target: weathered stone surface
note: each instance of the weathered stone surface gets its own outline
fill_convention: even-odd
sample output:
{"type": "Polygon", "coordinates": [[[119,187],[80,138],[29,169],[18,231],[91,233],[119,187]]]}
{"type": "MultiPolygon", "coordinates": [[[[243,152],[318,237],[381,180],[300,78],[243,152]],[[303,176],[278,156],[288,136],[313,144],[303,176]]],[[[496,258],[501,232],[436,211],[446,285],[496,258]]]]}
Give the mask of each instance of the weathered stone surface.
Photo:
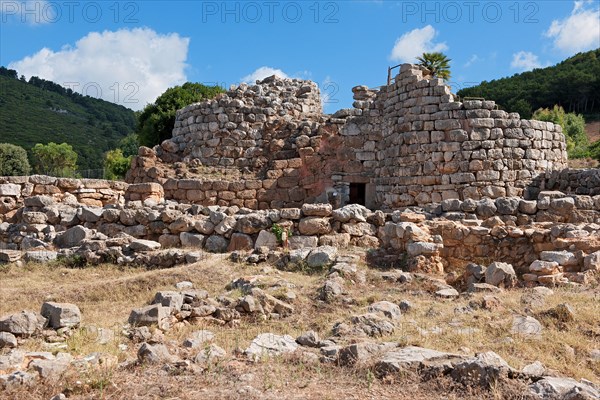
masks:
{"type": "Polygon", "coordinates": [[[321,246],[311,250],[311,251],[306,259],[306,262],[309,267],[313,268],[326,266],[331,264],[334,262],[337,255],[337,248],[330,246],[321,246]]]}
{"type": "Polygon", "coordinates": [[[400,372],[407,369],[416,369],[425,362],[436,359],[440,359],[450,357],[458,357],[452,354],[415,346],[408,346],[396,350],[392,350],[384,354],[381,358],[375,365],[376,370],[379,374],[384,375],[400,372]]]}
{"type": "Polygon", "coordinates": [[[332,214],[332,208],[331,204],[311,204],[307,203],[302,205],[302,213],[306,216],[327,217],[332,214]]]}
{"type": "Polygon", "coordinates": [[[390,322],[385,318],[380,317],[376,314],[371,313],[367,313],[359,316],[352,317],[352,322],[355,326],[358,329],[368,336],[373,337],[378,337],[388,335],[393,333],[395,329],[394,324],[390,322]]]}
{"type": "Polygon", "coordinates": [[[319,344],[320,340],[318,334],[314,331],[311,330],[304,333],[297,338],[296,337],[296,341],[299,345],[307,347],[319,347],[319,344]]]}
{"type": "Polygon", "coordinates": [[[413,257],[421,255],[434,255],[438,253],[443,246],[441,244],[435,243],[417,242],[407,244],[407,251],[408,255],[413,257]]]}
{"type": "Polygon", "coordinates": [[[497,354],[490,351],[476,354],[475,357],[460,362],[455,365],[451,375],[456,380],[464,383],[468,385],[477,386],[488,388],[495,384],[498,380],[507,375],[511,368],[506,361],[497,354]]]}
{"type": "Polygon", "coordinates": [[[164,344],[155,344],[143,343],[140,347],[137,353],[138,361],[143,364],[156,364],[167,363],[171,361],[172,357],[167,348],[164,344]]]}
{"type": "Polygon", "coordinates": [[[180,242],[182,247],[202,248],[206,238],[204,235],[197,233],[185,232],[181,232],[179,235],[180,242]]]}
{"type": "Polygon", "coordinates": [[[599,251],[592,253],[584,257],[584,262],[583,271],[600,271],[600,251],[599,251]]]}
{"type": "Polygon", "coordinates": [[[180,311],[184,302],[184,296],[182,293],[173,291],[160,291],[156,293],[154,298],[152,302],[154,304],[159,304],[169,309],[171,313],[173,312],[180,311]]]}
{"type": "Polygon", "coordinates": [[[257,336],[251,343],[244,353],[250,360],[258,361],[265,357],[274,356],[286,353],[295,352],[299,345],[295,342],[294,338],[288,335],[278,335],[271,333],[264,333],[257,336]]]}
{"type": "Polygon", "coordinates": [[[329,221],[327,218],[315,217],[308,217],[300,220],[299,226],[299,230],[302,235],[320,235],[329,233],[331,230],[331,226],[329,221]]]}
{"type": "Polygon", "coordinates": [[[205,343],[214,340],[214,335],[211,331],[205,330],[198,331],[192,332],[190,336],[183,341],[183,346],[189,348],[197,348],[201,346],[205,343]]]}
{"type": "Polygon", "coordinates": [[[161,243],[150,240],[136,239],[135,239],[129,244],[129,247],[134,251],[145,252],[160,249],[161,247],[161,243]]]}
{"type": "Polygon", "coordinates": [[[206,251],[214,253],[221,253],[226,252],[229,244],[229,241],[225,238],[221,236],[217,235],[212,235],[205,241],[205,247],[206,251]]]}
{"type": "Polygon", "coordinates": [[[399,306],[395,304],[388,301],[380,301],[369,305],[367,309],[369,313],[373,313],[382,315],[390,319],[395,320],[401,318],[401,312],[399,306]]]}
{"type": "Polygon", "coordinates": [[[57,246],[65,248],[73,247],[78,245],[84,240],[90,238],[92,234],[91,230],[82,226],[77,225],[68,229],[64,232],[57,236],[56,241],[57,246]]]}
{"type": "Polygon", "coordinates": [[[255,243],[254,248],[267,247],[270,249],[276,249],[279,245],[276,235],[266,230],[261,230],[257,238],[255,243]]]}
{"type": "Polygon", "coordinates": [[[561,251],[542,251],[540,254],[540,258],[544,261],[555,262],[560,265],[565,266],[573,266],[578,264],[577,257],[572,253],[565,250],[561,251]]]}
{"type": "Polygon", "coordinates": [[[230,240],[227,250],[228,252],[237,251],[243,251],[252,250],[254,247],[254,243],[252,239],[249,235],[241,233],[233,233],[230,240]]]}
{"type": "Polygon", "coordinates": [[[513,316],[512,330],[511,328],[512,333],[523,336],[533,338],[537,338],[541,337],[542,332],[543,328],[540,322],[534,318],[529,316],[513,316]]]}
{"type": "Polygon", "coordinates": [[[541,399],[577,399],[588,400],[600,398],[600,391],[596,388],[589,384],[579,382],[571,378],[555,377],[547,376],[530,385],[530,392],[541,399]]]}
{"type": "Polygon", "coordinates": [[[155,304],[132,310],[128,320],[129,324],[136,326],[147,326],[160,323],[163,320],[169,316],[170,310],[168,307],[164,307],[160,304],[155,304]]]}
{"type": "Polygon", "coordinates": [[[345,223],[353,220],[357,222],[366,222],[368,217],[372,212],[367,208],[361,205],[357,204],[350,204],[335,210],[334,209],[332,214],[335,221],[336,220],[345,223]]]}
{"type": "Polygon", "coordinates": [[[0,349],[5,348],[12,348],[17,347],[18,343],[17,344],[17,339],[12,333],[8,332],[0,332],[0,349]]]}
{"type": "Polygon", "coordinates": [[[206,364],[213,363],[221,359],[225,358],[227,354],[225,350],[213,343],[202,349],[198,352],[194,358],[194,362],[197,364],[206,364]]]}
{"type": "Polygon", "coordinates": [[[48,325],[55,329],[66,327],[75,327],[79,325],[81,321],[81,313],[79,309],[76,305],[67,303],[61,303],[45,302],[42,306],[40,314],[48,320],[48,325]]]}
{"type": "Polygon", "coordinates": [[[27,311],[22,311],[22,312],[1,317],[0,320],[0,332],[8,332],[18,337],[27,337],[35,334],[41,331],[46,322],[45,318],[35,312],[27,311]]]}
{"type": "Polygon", "coordinates": [[[486,283],[496,286],[510,288],[515,286],[517,282],[517,277],[512,265],[506,263],[498,262],[494,262],[487,267],[485,274],[485,279],[486,283]]]}

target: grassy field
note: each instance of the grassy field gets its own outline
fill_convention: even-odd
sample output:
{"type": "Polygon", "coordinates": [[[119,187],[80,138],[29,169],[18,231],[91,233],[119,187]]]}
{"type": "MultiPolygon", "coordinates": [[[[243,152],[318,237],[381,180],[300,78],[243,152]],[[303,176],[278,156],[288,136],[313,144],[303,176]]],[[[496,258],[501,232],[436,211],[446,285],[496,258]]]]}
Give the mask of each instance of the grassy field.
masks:
{"type": "MultiPolygon", "coordinates": [[[[193,282],[194,287],[207,290],[212,298],[223,294],[235,299],[241,294],[239,290],[226,291],[227,283],[242,276],[263,275],[265,280],[284,280],[292,284],[297,295],[292,316],[282,320],[260,320],[243,318],[237,327],[188,325],[165,333],[165,342],[174,353],[181,352],[181,341],[194,330],[208,329],[215,333],[215,343],[227,350],[228,358],[206,371],[170,370],[147,366],[119,368],[115,365],[89,376],[71,375],[52,385],[39,385],[33,390],[9,394],[16,399],[47,399],[60,392],[68,393],[71,399],[195,399],[200,398],[355,399],[404,398],[408,399],[519,398],[526,388],[518,381],[504,382],[490,391],[482,392],[459,385],[448,379],[424,382],[408,373],[390,380],[377,379],[368,367],[343,368],[333,365],[309,362],[296,356],[282,357],[259,363],[248,362],[240,353],[260,333],[290,334],[294,337],[307,330],[316,330],[322,339],[330,336],[333,324],[363,313],[371,302],[386,300],[396,303],[408,299],[414,308],[402,316],[393,335],[379,339],[463,354],[494,350],[516,369],[538,360],[557,374],[600,382],[600,364],[589,360],[589,351],[600,348],[600,291],[598,287],[581,290],[557,289],[538,306],[524,302],[531,290],[517,289],[496,294],[500,304],[492,309],[479,308],[464,312],[466,306],[481,302],[484,294],[462,296],[455,300],[438,300],[425,291],[427,282],[416,280],[409,284],[390,283],[381,279],[378,270],[363,266],[367,273],[367,283],[360,285],[347,285],[349,301],[327,304],[316,300],[316,294],[325,276],[280,271],[265,264],[249,266],[230,262],[220,255],[212,255],[201,263],[164,270],[125,269],[110,265],[92,268],[70,269],[59,264],[0,267],[0,315],[28,309],[38,311],[44,301],[70,302],[79,305],[83,315],[83,327],[90,325],[115,330],[115,340],[105,345],[98,344],[86,329],[81,329],[67,341],[69,352],[80,357],[96,351],[112,354],[121,364],[135,359],[137,347],[120,333],[132,308],[148,304],[157,290],[173,290],[176,283],[185,280],[193,282]],[[528,314],[538,318],[544,326],[540,339],[526,339],[511,335],[512,316],[528,314]],[[575,311],[575,321],[563,325],[542,313],[561,303],[568,303],[575,311]],[[119,350],[119,344],[127,344],[127,350],[119,350]]],[[[40,340],[30,339],[23,347],[30,350],[43,350],[40,340]]]]}

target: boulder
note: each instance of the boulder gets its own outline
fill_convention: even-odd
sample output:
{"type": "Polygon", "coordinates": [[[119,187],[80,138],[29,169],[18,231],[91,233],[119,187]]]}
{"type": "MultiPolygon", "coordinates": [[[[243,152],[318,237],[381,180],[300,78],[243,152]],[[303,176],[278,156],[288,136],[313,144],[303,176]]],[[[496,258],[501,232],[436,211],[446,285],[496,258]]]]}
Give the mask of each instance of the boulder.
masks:
{"type": "Polygon", "coordinates": [[[489,388],[503,377],[507,376],[511,368],[506,361],[497,354],[491,351],[483,353],[478,353],[473,357],[458,363],[455,365],[451,375],[455,380],[470,386],[477,386],[485,388],[489,388]]]}
{"type": "Polygon", "coordinates": [[[334,262],[337,255],[337,248],[330,246],[321,246],[311,250],[311,251],[306,259],[306,262],[309,267],[312,268],[322,267],[330,265],[334,262]]]}
{"type": "Polygon", "coordinates": [[[80,225],[76,225],[57,235],[56,240],[55,238],[56,245],[62,248],[67,248],[74,247],[80,245],[83,240],[88,239],[92,236],[93,232],[91,230],[80,225]]]}
{"type": "Polygon", "coordinates": [[[175,311],[180,311],[184,302],[184,296],[182,293],[173,291],[160,291],[155,294],[152,304],[159,304],[165,307],[169,308],[171,313],[175,311]]]}
{"type": "Polygon", "coordinates": [[[272,250],[280,246],[276,236],[276,235],[266,230],[261,230],[258,236],[254,245],[254,248],[257,249],[264,246],[272,250]]]}
{"type": "Polygon", "coordinates": [[[296,351],[298,346],[293,337],[286,335],[276,335],[272,333],[264,333],[258,335],[251,343],[249,347],[244,352],[247,357],[252,360],[257,361],[264,357],[275,356],[296,351]]]}
{"type": "Polygon", "coordinates": [[[226,252],[229,244],[229,241],[225,238],[221,236],[217,235],[212,235],[206,240],[205,247],[206,251],[214,253],[222,253],[226,252]]]}
{"type": "Polygon", "coordinates": [[[534,338],[540,338],[543,330],[543,327],[540,322],[536,319],[532,317],[528,316],[514,316],[511,331],[514,334],[520,335],[525,337],[534,338]]]}
{"type": "Polygon", "coordinates": [[[192,348],[197,348],[201,346],[206,342],[212,341],[214,339],[214,335],[211,331],[205,330],[200,330],[194,332],[183,341],[183,347],[192,348]]]}
{"type": "Polygon", "coordinates": [[[397,305],[388,301],[380,301],[369,305],[367,309],[369,313],[379,314],[393,320],[400,319],[401,315],[400,307],[397,305]]]}
{"type": "Polygon", "coordinates": [[[147,326],[157,324],[169,316],[170,310],[168,307],[164,307],[160,304],[155,304],[132,310],[128,319],[128,323],[135,326],[147,326]]]}
{"type": "Polygon", "coordinates": [[[161,248],[161,244],[158,242],[150,240],[136,239],[134,239],[129,245],[130,249],[136,252],[145,252],[150,251],[157,250],[161,248]]]}
{"type": "Polygon", "coordinates": [[[218,360],[225,358],[227,352],[222,348],[211,342],[211,344],[200,350],[194,358],[194,362],[197,364],[204,364],[213,363],[218,360]]]}
{"type": "Polygon", "coordinates": [[[304,333],[297,338],[296,337],[296,342],[302,346],[309,347],[319,347],[319,344],[320,340],[318,334],[314,331],[311,330],[304,333]]]}
{"type": "Polygon", "coordinates": [[[181,232],[179,235],[179,239],[182,247],[202,248],[204,244],[205,240],[205,236],[199,233],[181,232]]]}
{"type": "Polygon", "coordinates": [[[54,329],[59,329],[65,327],[75,327],[79,325],[81,321],[81,313],[79,309],[75,304],[63,303],[45,302],[42,306],[41,311],[41,315],[48,319],[48,325],[54,329]]]}
{"type": "Polygon", "coordinates": [[[13,348],[17,347],[18,344],[17,339],[12,333],[6,332],[0,332],[0,349],[5,348],[13,348]]]}
{"type": "Polygon", "coordinates": [[[249,235],[237,232],[232,234],[227,250],[228,252],[237,251],[246,251],[254,249],[254,243],[252,239],[249,235]]]}
{"type": "Polygon", "coordinates": [[[369,313],[358,316],[355,316],[351,319],[356,328],[363,332],[368,336],[373,337],[378,337],[388,335],[393,333],[395,329],[394,325],[386,319],[381,317],[376,314],[369,313]]]}
{"type": "Polygon", "coordinates": [[[459,356],[430,349],[413,346],[409,346],[398,349],[395,349],[385,353],[375,365],[375,370],[381,375],[400,372],[407,369],[417,369],[426,362],[437,359],[461,359],[461,357],[459,356]]]}
{"type": "Polygon", "coordinates": [[[167,348],[164,344],[153,344],[143,343],[140,347],[137,353],[137,357],[139,362],[145,364],[153,364],[166,363],[170,362],[172,358],[167,348]]]}
{"type": "Polygon", "coordinates": [[[585,257],[584,258],[584,264],[583,271],[600,271],[600,251],[596,251],[596,252],[590,254],[585,257]]]}
{"type": "Polygon", "coordinates": [[[22,312],[9,315],[0,318],[0,332],[8,332],[18,337],[28,337],[40,332],[43,328],[46,322],[44,317],[37,313],[29,311],[22,311],[22,312]]]}
{"type": "Polygon", "coordinates": [[[574,266],[578,265],[577,257],[572,253],[564,250],[562,251],[542,251],[540,254],[540,259],[544,261],[552,262],[556,262],[558,264],[562,266],[574,266]]]}
{"type": "Polygon", "coordinates": [[[353,220],[359,222],[366,222],[369,215],[373,213],[367,208],[361,205],[357,204],[350,204],[333,211],[332,215],[334,220],[339,221],[343,223],[353,220]]]}
{"type": "Polygon", "coordinates": [[[307,217],[300,220],[299,226],[299,230],[300,234],[305,235],[319,235],[328,234],[331,230],[331,225],[328,218],[316,217],[307,217]]]}
{"type": "Polygon", "coordinates": [[[492,285],[500,287],[510,288],[515,286],[517,282],[516,274],[511,264],[500,262],[494,262],[488,266],[485,272],[485,282],[492,285]]]}
{"type": "Polygon", "coordinates": [[[306,203],[302,205],[302,213],[306,216],[326,217],[332,214],[332,204],[312,204],[306,203]]]}
{"type": "Polygon", "coordinates": [[[574,400],[579,399],[583,400],[600,398],[600,390],[588,383],[579,382],[571,378],[555,377],[546,376],[542,379],[534,383],[529,386],[530,392],[537,397],[541,399],[570,399],[574,400]]]}

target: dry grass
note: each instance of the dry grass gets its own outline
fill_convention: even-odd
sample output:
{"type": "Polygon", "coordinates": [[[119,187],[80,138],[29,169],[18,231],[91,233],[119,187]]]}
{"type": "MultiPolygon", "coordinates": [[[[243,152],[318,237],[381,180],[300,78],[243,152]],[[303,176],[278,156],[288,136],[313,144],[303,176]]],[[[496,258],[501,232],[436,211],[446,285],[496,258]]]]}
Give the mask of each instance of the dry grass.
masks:
{"type": "MultiPolygon", "coordinates": [[[[581,291],[556,289],[541,308],[528,310],[521,302],[522,290],[513,290],[498,294],[502,307],[495,310],[475,309],[468,313],[455,312],[473,302],[480,302],[483,294],[451,300],[440,300],[423,291],[423,282],[400,285],[382,281],[374,270],[368,270],[368,282],[363,285],[346,284],[351,303],[326,304],[316,301],[317,288],[323,283],[323,276],[279,271],[265,265],[251,266],[233,263],[220,256],[211,256],[199,264],[162,270],[124,269],[109,265],[91,268],[69,269],[59,265],[28,265],[24,268],[4,267],[0,270],[0,315],[27,309],[38,311],[44,301],[70,302],[79,305],[84,317],[83,324],[112,329],[117,333],[115,341],[101,346],[83,328],[67,342],[69,351],[78,356],[97,351],[114,354],[122,361],[135,358],[135,347],[119,334],[132,308],[147,304],[158,290],[173,290],[176,282],[189,279],[195,287],[207,290],[212,297],[227,295],[236,299],[240,291],[226,291],[226,284],[241,276],[262,275],[291,282],[298,297],[293,315],[283,320],[252,320],[244,318],[238,327],[189,326],[166,333],[167,344],[174,349],[192,330],[209,329],[215,333],[215,342],[231,355],[238,349],[244,349],[257,334],[267,332],[296,336],[309,329],[317,331],[321,337],[329,337],[334,322],[347,321],[350,316],[366,312],[366,306],[376,301],[386,300],[397,303],[408,299],[415,307],[401,318],[394,335],[380,339],[459,353],[495,351],[517,369],[537,360],[559,374],[600,382],[600,366],[588,360],[588,351],[600,348],[600,292],[598,288],[581,291]],[[528,340],[511,335],[512,315],[528,313],[546,325],[540,340],[528,340]],[[575,309],[575,322],[560,326],[540,312],[566,301],[575,309]],[[118,343],[128,343],[129,349],[123,352],[118,349],[118,343]],[[574,348],[574,356],[564,346],[574,348]]],[[[423,383],[415,377],[400,377],[396,384],[375,379],[371,371],[361,368],[355,370],[323,364],[307,364],[297,360],[277,359],[255,365],[232,356],[230,360],[200,374],[180,370],[168,371],[148,367],[104,371],[93,376],[77,376],[65,379],[54,386],[42,385],[31,392],[10,394],[16,398],[46,398],[53,393],[66,390],[75,398],[138,399],[166,398],[177,399],[210,398],[312,398],[316,399],[337,398],[445,398],[517,398],[522,389],[519,382],[501,382],[498,389],[482,393],[472,392],[445,379],[423,383]]],[[[31,349],[40,349],[40,343],[32,340],[24,345],[31,349]]]]}

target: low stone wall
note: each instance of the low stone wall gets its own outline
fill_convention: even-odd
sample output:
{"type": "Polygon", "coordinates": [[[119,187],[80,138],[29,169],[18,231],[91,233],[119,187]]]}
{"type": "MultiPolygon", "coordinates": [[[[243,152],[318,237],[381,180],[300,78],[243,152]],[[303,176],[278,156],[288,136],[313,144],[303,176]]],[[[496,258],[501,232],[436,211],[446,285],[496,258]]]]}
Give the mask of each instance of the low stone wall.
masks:
{"type": "Polygon", "coordinates": [[[587,195],[600,195],[600,169],[566,169],[548,172],[540,176],[539,180],[547,190],[558,190],[567,193],[587,195]]]}
{"type": "Polygon", "coordinates": [[[61,203],[51,196],[33,196],[25,199],[24,206],[0,223],[0,241],[6,247],[25,252],[74,248],[91,262],[112,262],[119,259],[127,259],[131,239],[140,239],[144,242],[137,245],[142,251],[178,247],[216,252],[253,250],[265,246],[272,249],[280,248],[281,244],[272,232],[274,223],[289,233],[288,250],[300,252],[319,246],[345,247],[350,246],[386,250],[396,263],[405,262],[408,269],[436,273],[463,271],[467,263],[479,260],[494,260],[513,264],[518,273],[528,273],[531,262],[540,259],[542,252],[559,249],[568,250],[571,260],[564,271],[576,275],[585,267],[585,257],[600,249],[600,196],[567,196],[559,192],[542,192],[536,202],[514,198],[485,199],[480,201],[451,199],[426,209],[407,209],[387,214],[381,211],[371,211],[359,205],[349,205],[335,210],[328,204],[305,204],[300,208],[256,211],[236,206],[202,206],[175,202],[135,201],[98,207],[69,203],[61,203]]]}
{"type": "Polygon", "coordinates": [[[100,207],[110,204],[116,204],[124,201],[124,194],[128,186],[126,182],[105,180],[60,178],[42,175],[31,175],[33,176],[0,177],[0,217],[22,206],[25,198],[37,195],[47,195],[60,202],[67,203],[76,203],[100,207]]]}

